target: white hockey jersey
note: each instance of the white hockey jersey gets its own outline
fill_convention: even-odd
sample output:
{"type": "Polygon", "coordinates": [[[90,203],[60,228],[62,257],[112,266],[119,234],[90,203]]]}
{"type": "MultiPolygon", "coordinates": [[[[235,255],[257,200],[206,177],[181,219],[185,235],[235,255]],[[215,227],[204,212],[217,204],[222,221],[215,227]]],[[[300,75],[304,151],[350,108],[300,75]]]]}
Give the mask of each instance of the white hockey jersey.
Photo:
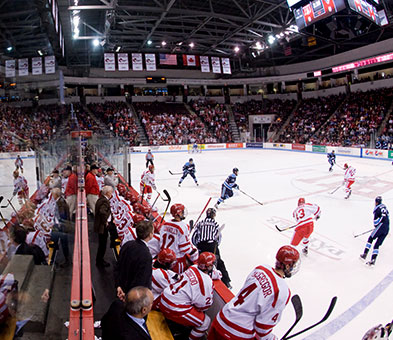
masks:
{"type": "Polygon", "coordinates": [[[174,272],[170,270],[166,270],[161,268],[153,268],[152,273],[152,292],[155,300],[160,296],[164,289],[170,285],[171,284],[175,283],[176,281],[177,274],[174,272]]]}
{"type": "Polygon", "coordinates": [[[155,181],[155,175],[150,172],[149,170],[145,170],[142,175],[141,178],[141,183],[139,183],[143,186],[144,185],[153,187],[154,190],[156,188],[155,181]]]}
{"type": "Polygon", "coordinates": [[[294,219],[296,220],[297,226],[297,227],[305,225],[308,223],[312,222],[315,218],[319,217],[321,213],[320,207],[318,205],[309,203],[305,203],[305,204],[299,206],[294,210],[293,215],[294,219]]]}
{"type": "Polygon", "coordinates": [[[32,244],[36,245],[40,247],[44,253],[47,258],[49,254],[49,250],[47,246],[46,239],[50,240],[50,235],[48,234],[45,235],[42,231],[36,231],[27,233],[26,242],[28,244],[32,244]]]}
{"type": "Polygon", "coordinates": [[[194,307],[202,311],[207,310],[212,305],[213,299],[213,282],[210,276],[198,269],[197,265],[193,265],[182,274],[177,282],[168,286],[161,295],[160,308],[166,310],[166,312],[176,313],[182,315],[188,313],[194,307]]]}
{"type": "Polygon", "coordinates": [[[286,282],[269,266],[257,266],[249,275],[239,293],[228,303],[223,308],[217,315],[217,321],[221,327],[225,329],[228,333],[232,334],[231,338],[239,340],[244,339],[255,339],[272,340],[276,338],[272,333],[274,326],[279,322],[282,312],[289,301],[291,294],[286,282]]]}
{"type": "Polygon", "coordinates": [[[28,188],[27,180],[22,176],[18,176],[15,180],[14,178],[14,194],[24,193],[27,192],[28,188]]]}
{"type": "Polygon", "coordinates": [[[68,177],[66,178],[62,178],[61,181],[61,190],[64,195],[67,185],[68,181],[68,177]]]}
{"type": "MultiPolygon", "coordinates": [[[[160,249],[168,248],[174,251],[177,258],[183,258],[186,254],[190,254],[194,248],[189,238],[189,226],[185,222],[181,221],[180,222],[174,221],[170,221],[172,222],[167,222],[161,227],[160,232],[160,249]]],[[[198,252],[194,250],[191,261],[196,261],[198,257],[198,252]]]]}
{"type": "Polygon", "coordinates": [[[344,174],[344,179],[345,181],[349,181],[349,180],[353,181],[355,180],[356,170],[356,169],[351,166],[349,166],[346,170],[344,174]]]}
{"type": "Polygon", "coordinates": [[[154,234],[152,239],[147,243],[150,252],[152,256],[152,258],[155,258],[158,254],[160,251],[160,235],[158,234],[154,234]]]}
{"type": "Polygon", "coordinates": [[[104,186],[104,177],[102,176],[98,177],[100,176],[96,176],[96,180],[99,187],[100,192],[104,186]]]}

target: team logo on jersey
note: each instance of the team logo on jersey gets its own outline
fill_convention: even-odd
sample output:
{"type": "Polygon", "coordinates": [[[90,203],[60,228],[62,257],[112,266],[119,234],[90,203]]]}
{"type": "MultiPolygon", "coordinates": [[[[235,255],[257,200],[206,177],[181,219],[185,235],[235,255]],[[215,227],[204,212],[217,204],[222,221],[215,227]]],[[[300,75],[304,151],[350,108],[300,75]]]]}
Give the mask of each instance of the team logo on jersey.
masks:
{"type": "MultiPolygon", "coordinates": [[[[318,253],[319,254],[334,260],[342,260],[346,252],[343,246],[323,235],[316,232],[314,227],[314,231],[310,239],[309,248],[310,250],[318,253]]],[[[272,229],[276,230],[275,225],[277,225],[281,229],[289,226],[293,224],[293,222],[277,216],[273,216],[266,220],[266,224],[272,229]]],[[[292,238],[293,232],[288,231],[281,233],[281,234],[288,238],[292,238]]]]}

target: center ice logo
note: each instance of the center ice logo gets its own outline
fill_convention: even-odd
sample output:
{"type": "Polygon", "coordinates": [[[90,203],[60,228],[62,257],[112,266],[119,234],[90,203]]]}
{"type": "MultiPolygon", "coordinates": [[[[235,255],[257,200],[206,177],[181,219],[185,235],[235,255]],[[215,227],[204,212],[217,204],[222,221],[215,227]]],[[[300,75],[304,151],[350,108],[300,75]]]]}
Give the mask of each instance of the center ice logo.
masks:
{"type": "MultiPolygon", "coordinates": [[[[316,232],[317,226],[314,229],[313,236],[310,238],[309,249],[318,253],[319,254],[334,260],[342,260],[346,251],[338,244],[332,240],[316,232]]],[[[277,225],[281,229],[289,226],[293,224],[293,222],[277,216],[273,216],[266,220],[268,226],[275,230],[276,230],[275,225],[277,225]]],[[[282,234],[291,239],[293,233],[293,229],[292,232],[288,231],[282,234]]]]}

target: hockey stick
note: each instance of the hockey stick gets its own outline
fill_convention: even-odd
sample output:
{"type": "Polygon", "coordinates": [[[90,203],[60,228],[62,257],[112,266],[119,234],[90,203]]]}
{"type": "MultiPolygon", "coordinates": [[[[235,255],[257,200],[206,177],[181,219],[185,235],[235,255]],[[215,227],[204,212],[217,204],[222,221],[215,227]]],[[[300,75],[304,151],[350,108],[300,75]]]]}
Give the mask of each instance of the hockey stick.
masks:
{"type": "Polygon", "coordinates": [[[295,310],[295,321],[293,324],[284,335],[281,339],[282,340],[288,335],[297,324],[299,322],[303,315],[303,309],[301,301],[299,295],[294,295],[291,299],[292,304],[295,310]]]}
{"type": "Polygon", "coordinates": [[[238,188],[239,191],[250,198],[256,202],[261,205],[262,205],[264,204],[260,202],[254,198],[243,191],[239,189],[238,188]]]}
{"type": "Polygon", "coordinates": [[[183,172],[177,173],[173,173],[170,169],[169,172],[171,175],[181,175],[182,173],[183,172]]]}
{"type": "Polygon", "coordinates": [[[15,196],[16,195],[12,195],[11,199],[7,199],[8,202],[9,203],[4,206],[1,206],[1,208],[7,208],[11,203],[11,202],[15,196]]]}
{"type": "Polygon", "coordinates": [[[209,197],[209,200],[208,201],[201,212],[194,224],[195,225],[197,224],[200,218],[205,210],[209,204],[212,198],[213,197],[209,197]]]}
{"type": "Polygon", "coordinates": [[[143,204],[143,199],[145,191],[146,186],[144,182],[141,198],[141,202],[139,203],[143,204]]]}
{"type": "Polygon", "coordinates": [[[280,232],[282,232],[296,227],[298,225],[291,225],[293,226],[286,227],[282,229],[281,229],[276,225],[275,224],[276,229],[280,232]]]}
{"type": "Polygon", "coordinates": [[[164,199],[168,202],[165,210],[160,222],[158,229],[160,228],[164,220],[166,214],[168,210],[171,200],[171,198],[167,190],[165,188],[163,191],[164,195],[165,193],[166,199],[164,199]]]}
{"type": "Polygon", "coordinates": [[[353,237],[354,235],[354,238],[356,238],[363,235],[368,233],[374,230],[375,229],[371,229],[369,230],[364,232],[356,235],[354,233],[353,237]]]}
{"type": "Polygon", "coordinates": [[[294,334],[282,339],[283,340],[287,340],[304,333],[309,330],[317,326],[327,320],[330,316],[335,306],[337,301],[337,297],[336,296],[332,298],[331,302],[327,311],[323,318],[318,322],[294,334]]]}
{"type": "Polygon", "coordinates": [[[329,192],[329,194],[331,194],[335,193],[338,189],[342,187],[342,183],[341,185],[334,189],[333,191],[329,192]]]}

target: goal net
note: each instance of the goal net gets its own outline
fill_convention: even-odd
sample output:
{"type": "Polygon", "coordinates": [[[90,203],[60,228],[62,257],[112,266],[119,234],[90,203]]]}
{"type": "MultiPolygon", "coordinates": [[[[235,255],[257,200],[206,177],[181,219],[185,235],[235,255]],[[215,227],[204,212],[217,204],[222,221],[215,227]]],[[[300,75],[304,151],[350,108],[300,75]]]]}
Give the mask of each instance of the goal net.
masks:
{"type": "Polygon", "coordinates": [[[203,148],[201,143],[196,145],[192,144],[188,144],[188,153],[201,153],[203,148]]]}

